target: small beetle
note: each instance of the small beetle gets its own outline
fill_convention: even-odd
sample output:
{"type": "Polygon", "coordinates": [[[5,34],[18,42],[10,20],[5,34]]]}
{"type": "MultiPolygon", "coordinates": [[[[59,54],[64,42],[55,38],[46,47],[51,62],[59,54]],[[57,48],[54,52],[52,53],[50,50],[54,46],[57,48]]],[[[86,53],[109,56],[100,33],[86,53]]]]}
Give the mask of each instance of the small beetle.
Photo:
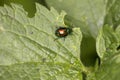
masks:
{"type": "Polygon", "coordinates": [[[55,35],[59,38],[64,38],[70,34],[72,33],[72,28],[64,27],[60,27],[55,31],[55,35]]]}

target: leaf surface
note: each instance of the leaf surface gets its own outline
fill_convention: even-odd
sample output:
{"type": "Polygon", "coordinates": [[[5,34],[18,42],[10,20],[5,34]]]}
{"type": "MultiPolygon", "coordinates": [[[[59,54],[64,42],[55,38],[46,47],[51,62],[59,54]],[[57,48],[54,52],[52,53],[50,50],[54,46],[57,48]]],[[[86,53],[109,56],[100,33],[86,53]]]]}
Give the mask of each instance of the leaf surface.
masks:
{"type": "Polygon", "coordinates": [[[62,26],[66,27],[68,26],[64,24],[64,17],[66,13],[65,12],[61,12],[61,14],[58,14],[56,10],[52,8],[51,9],[50,11],[44,7],[38,4],[36,4],[37,11],[34,17],[33,18],[29,18],[24,10],[21,5],[12,4],[12,7],[7,6],[5,5],[4,7],[0,7],[0,80],[31,80],[29,79],[36,80],[40,80],[38,79],[45,80],[81,80],[82,76],[81,72],[82,68],[82,64],[80,60],[79,61],[80,53],[80,47],[82,36],[80,29],[81,28],[73,28],[73,32],[72,35],[68,35],[65,39],[65,40],[61,38],[55,41],[56,38],[55,33],[57,27],[62,26]]]}
{"type": "Polygon", "coordinates": [[[90,34],[94,37],[96,36],[100,27],[102,27],[104,21],[104,17],[106,12],[105,11],[106,3],[108,3],[103,0],[91,0],[93,1],[87,0],[46,0],[46,1],[49,6],[53,6],[54,7],[60,12],[61,10],[65,10],[67,13],[67,20],[68,20],[74,24],[75,25],[77,25],[81,27],[83,33],[90,33],[89,36],[90,34]],[[82,23],[86,24],[84,26],[80,26],[81,24],[82,23]]]}
{"type": "Polygon", "coordinates": [[[99,57],[100,55],[101,61],[101,62],[100,66],[96,72],[92,74],[88,77],[88,80],[92,80],[93,77],[94,79],[95,80],[119,80],[120,78],[119,73],[120,75],[120,68],[119,70],[120,64],[120,34],[119,36],[120,32],[120,26],[115,30],[113,30],[113,28],[107,25],[105,26],[101,29],[99,34],[97,38],[97,50],[99,57]],[[93,76],[91,79],[91,75],[93,76]]]}

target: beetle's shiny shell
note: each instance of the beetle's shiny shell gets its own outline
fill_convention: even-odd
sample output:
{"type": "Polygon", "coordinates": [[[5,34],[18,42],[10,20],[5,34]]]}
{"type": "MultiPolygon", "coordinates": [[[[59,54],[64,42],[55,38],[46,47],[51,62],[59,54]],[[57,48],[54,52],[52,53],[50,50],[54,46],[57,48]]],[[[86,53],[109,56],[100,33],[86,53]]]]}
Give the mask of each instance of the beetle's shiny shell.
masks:
{"type": "Polygon", "coordinates": [[[68,36],[72,31],[72,29],[71,28],[63,27],[59,27],[55,32],[55,34],[56,36],[61,38],[64,37],[68,36]]]}

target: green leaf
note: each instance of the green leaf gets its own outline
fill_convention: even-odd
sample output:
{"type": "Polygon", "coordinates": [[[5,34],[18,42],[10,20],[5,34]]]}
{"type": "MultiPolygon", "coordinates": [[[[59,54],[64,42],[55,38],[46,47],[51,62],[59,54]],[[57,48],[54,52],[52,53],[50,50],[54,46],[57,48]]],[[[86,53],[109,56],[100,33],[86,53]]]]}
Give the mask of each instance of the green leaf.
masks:
{"type": "Polygon", "coordinates": [[[6,4],[10,6],[11,3],[21,4],[25,10],[26,11],[28,12],[28,16],[30,17],[34,17],[35,11],[36,13],[36,8],[35,3],[37,2],[47,7],[47,5],[46,5],[44,0],[0,0],[0,6],[4,6],[2,5],[6,4]]]}
{"type": "Polygon", "coordinates": [[[10,6],[10,3],[14,3],[23,5],[23,8],[28,12],[28,16],[31,17],[33,17],[35,13],[36,10],[35,5],[35,1],[38,1],[36,0],[4,0],[1,4],[0,6],[6,4],[10,6]]]}
{"type": "Polygon", "coordinates": [[[56,10],[52,8],[51,7],[50,11],[48,10],[44,7],[38,4],[36,4],[37,11],[34,17],[32,18],[27,17],[27,13],[24,10],[20,5],[12,4],[12,7],[7,6],[5,5],[4,7],[0,7],[0,80],[31,80],[29,79],[36,80],[40,80],[38,79],[45,80],[81,80],[82,76],[81,72],[83,68],[83,64],[82,66],[80,59],[79,61],[80,55],[80,47],[82,36],[80,29],[81,28],[73,28],[73,32],[72,35],[68,35],[65,39],[65,40],[61,38],[55,41],[56,38],[55,33],[56,27],[63,26],[68,27],[68,26],[64,24],[64,17],[66,13],[65,12],[61,12],[61,14],[58,14],[56,10]]]}
{"type": "Polygon", "coordinates": [[[115,30],[113,30],[113,28],[107,25],[103,27],[100,32],[97,38],[97,49],[98,55],[99,55],[101,59],[101,63],[99,69],[94,73],[89,76],[88,80],[93,80],[89,77],[92,75],[95,80],[119,80],[120,78],[119,73],[120,75],[120,68],[119,70],[120,64],[120,34],[119,36],[120,32],[120,26],[115,30]]]}
{"type": "Polygon", "coordinates": [[[66,11],[67,15],[65,18],[66,23],[70,25],[70,24],[74,26],[74,25],[81,28],[82,34],[83,32],[83,37],[81,45],[81,59],[84,65],[87,66],[94,66],[95,64],[96,58],[98,58],[96,51],[96,40],[95,40],[99,30],[99,28],[103,26],[104,21],[104,17],[106,14],[106,10],[105,12],[106,8],[107,2],[104,1],[106,0],[91,0],[93,1],[87,0],[46,0],[46,4],[47,2],[48,6],[52,6],[60,12],[62,10],[66,11]]]}
{"type": "Polygon", "coordinates": [[[46,0],[46,1],[49,6],[53,6],[54,7],[60,12],[61,10],[65,10],[66,11],[68,16],[67,18],[71,21],[74,23],[72,24],[79,25],[83,30],[82,31],[82,32],[86,30],[88,28],[89,31],[86,33],[89,33],[90,32],[93,37],[94,35],[94,38],[97,34],[100,26],[101,27],[103,24],[104,20],[106,3],[105,0],[91,0],[93,1],[87,0],[46,0]],[[84,22],[85,24],[86,25],[87,25],[87,28],[84,27],[86,26],[80,26],[81,25],[80,22],[84,22]],[[77,24],[76,21],[80,23],[77,24]]]}
{"type": "Polygon", "coordinates": [[[105,15],[105,20],[104,24],[109,24],[109,25],[114,27],[115,29],[119,24],[120,26],[120,0],[109,0],[107,4],[106,13],[107,11],[106,17],[105,15]]]}
{"type": "Polygon", "coordinates": [[[81,79],[82,77],[81,72],[80,72],[75,68],[72,66],[68,64],[58,63],[57,64],[49,63],[46,64],[42,63],[29,62],[29,63],[16,64],[9,66],[1,66],[0,69],[2,77],[1,75],[0,78],[2,80],[73,80],[77,79],[78,80],[83,80],[81,79]]]}
{"type": "Polygon", "coordinates": [[[119,32],[120,29],[119,28],[115,30],[117,31],[114,31],[112,27],[110,27],[107,25],[105,26],[101,29],[99,34],[97,38],[96,46],[97,48],[97,52],[100,58],[103,59],[104,59],[104,57],[111,55],[112,55],[112,54],[117,52],[117,48],[120,44],[120,40],[119,37],[120,39],[119,34],[120,30],[119,32]]]}

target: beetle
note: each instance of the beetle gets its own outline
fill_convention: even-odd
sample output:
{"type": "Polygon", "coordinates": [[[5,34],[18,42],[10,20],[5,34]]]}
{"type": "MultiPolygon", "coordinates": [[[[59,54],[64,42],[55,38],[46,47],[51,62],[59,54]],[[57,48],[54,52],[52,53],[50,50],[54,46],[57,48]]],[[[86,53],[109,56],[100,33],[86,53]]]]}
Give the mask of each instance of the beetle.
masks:
{"type": "Polygon", "coordinates": [[[68,35],[72,33],[72,28],[66,27],[61,27],[60,25],[60,27],[56,29],[55,34],[58,38],[64,38],[68,36],[68,35]]]}

